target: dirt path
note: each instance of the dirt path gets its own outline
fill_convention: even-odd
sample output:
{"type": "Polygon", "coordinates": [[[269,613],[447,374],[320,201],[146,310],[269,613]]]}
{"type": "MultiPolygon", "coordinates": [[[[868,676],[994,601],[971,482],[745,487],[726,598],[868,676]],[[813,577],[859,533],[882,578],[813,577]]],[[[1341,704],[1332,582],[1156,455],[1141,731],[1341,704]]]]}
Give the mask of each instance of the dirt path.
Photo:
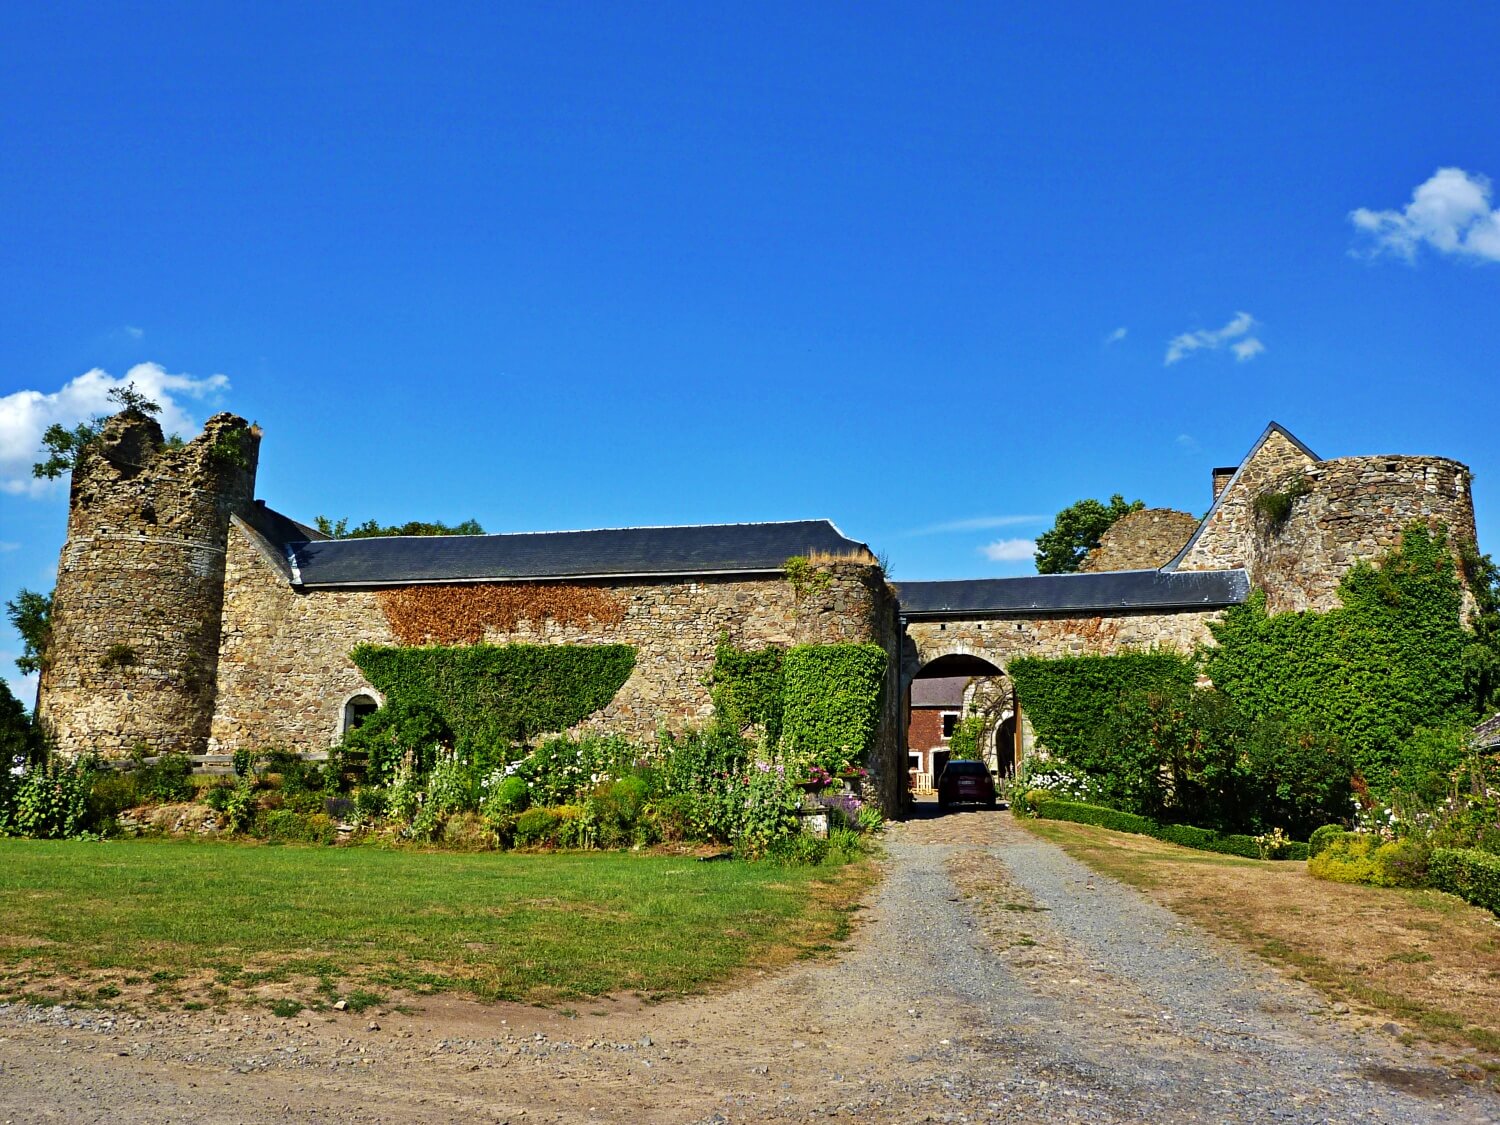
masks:
{"type": "Polygon", "coordinates": [[[625,1002],[583,1005],[578,1017],[456,1000],[423,1001],[416,1015],[338,1013],[284,1021],[265,1014],[174,1013],[134,1024],[102,1013],[0,1006],[0,1122],[544,1122],[752,1122],[846,1117],[872,1121],[1305,1122],[1464,1122],[1500,1120],[1500,1104],[1483,1088],[1452,1078],[1388,1037],[1366,1034],[1327,1012],[1319,999],[1008,823],[1008,814],[978,812],[899,825],[890,832],[887,877],[849,949],[721,994],[651,1007],[625,1002]]]}

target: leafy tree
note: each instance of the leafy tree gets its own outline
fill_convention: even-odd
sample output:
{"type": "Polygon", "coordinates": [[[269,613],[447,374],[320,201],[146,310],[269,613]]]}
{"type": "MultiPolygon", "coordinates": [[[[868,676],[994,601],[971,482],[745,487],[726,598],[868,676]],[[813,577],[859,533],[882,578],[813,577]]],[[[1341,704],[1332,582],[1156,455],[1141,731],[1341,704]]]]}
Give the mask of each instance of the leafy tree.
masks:
{"type": "Polygon", "coordinates": [[[1459,543],[1460,565],[1465,582],[1475,599],[1477,611],[1472,619],[1470,637],[1461,656],[1465,692],[1482,719],[1500,710],[1500,569],[1488,554],[1480,554],[1474,542],[1459,543]]]}
{"type": "Polygon", "coordinates": [[[51,632],[52,595],[40,593],[23,588],[12,601],[6,603],[7,615],[23,642],[23,653],[16,661],[17,667],[25,674],[39,672],[45,664],[51,632]]]}
{"type": "MultiPolygon", "coordinates": [[[[33,475],[38,478],[55,479],[76,466],[83,452],[97,440],[108,417],[101,415],[80,423],[70,429],[59,423],[51,424],[43,434],[43,451],[48,454],[45,460],[33,464],[33,475]]],[[[112,388],[107,396],[124,411],[130,411],[143,416],[154,416],[160,413],[161,406],[137,390],[132,381],[123,386],[112,388]]],[[[174,441],[180,445],[182,440],[174,436],[174,441]]]]}
{"type": "Polygon", "coordinates": [[[473,518],[451,526],[440,522],[409,521],[398,525],[380,525],[372,518],[350,529],[347,517],[334,521],[323,515],[315,517],[315,525],[321,533],[335,539],[398,536],[482,535],[486,533],[478,522],[473,518]]]}
{"type": "Polygon", "coordinates": [[[1076,573],[1088,552],[1099,545],[1100,538],[1119,518],[1145,507],[1143,501],[1137,500],[1127,503],[1119,493],[1112,495],[1107,504],[1093,499],[1082,499],[1058,512],[1052,528],[1038,538],[1035,562],[1038,574],[1076,573]]]}
{"type": "Polygon", "coordinates": [[[5,681],[0,678],[0,804],[4,804],[6,787],[13,782],[11,770],[17,760],[32,761],[37,759],[41,741],[25,707],[13,694],[5,681]]]}

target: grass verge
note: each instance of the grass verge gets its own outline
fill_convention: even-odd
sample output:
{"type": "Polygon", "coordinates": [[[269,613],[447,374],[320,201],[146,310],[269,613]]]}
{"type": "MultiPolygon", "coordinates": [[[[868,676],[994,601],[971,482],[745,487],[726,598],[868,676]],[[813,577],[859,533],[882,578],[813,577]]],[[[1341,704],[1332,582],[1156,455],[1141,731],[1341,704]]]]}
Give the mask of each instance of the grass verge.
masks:
{"type": "Polygon", "coordinates": [[[320,1009],[342,998],[351,1008],[390,989],[404,992],[467,991],[479,997],[539,1003],[623,993],[658,999],[699,990],[754,968],[769,968],[825,950],[848,935],[858,901],[875,877],[872,863],[829,868],[796,868],[623,853],[520,855],[251,846],[155,841],[88,842],[0,840],[0,997],[46,1002],[142,1001],[189,1006],[247,1000],[291,1010],[289,1001],[320,1009]]]}
{"type": "Polygon", "coordinates": [[[1177,913],[1275,963],[1334,999],[1376,1020],[1393,1019],[1423,1039],[1483,1052],[1492,1070],[1500,1056],[1500,927],[1494,915],[1441,892],[1335,884],[1310,878],[1303,863],[1268,863],[1191,850],[1151,839],[1073,823],[1017,819],[1017,823],[1100,872],[1141,889],[1177,913]]]}

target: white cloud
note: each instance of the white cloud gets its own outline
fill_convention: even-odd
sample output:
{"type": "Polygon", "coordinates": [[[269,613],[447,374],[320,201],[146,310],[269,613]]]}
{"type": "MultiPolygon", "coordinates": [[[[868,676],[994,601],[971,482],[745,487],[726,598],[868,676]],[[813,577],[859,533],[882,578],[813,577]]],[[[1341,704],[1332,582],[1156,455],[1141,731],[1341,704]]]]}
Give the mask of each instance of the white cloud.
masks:
{"type": "Polygon", "coordinates": [[[993,561],[1033,561],[1037,545],[1034,540],[1017,538],[996,540],[980,548],[981,553],[987,558],[993,561]]]}
{"type": "Polygon", "coordinates": [[[1247,361],[1265,350],[1265,345],[1257,338],[1252,337],[1234,342],[1230,347],[1239,362],[1247,361]]]}
{"type": "Polygon", "coordinates": [[[1228,344],[1238,360],[1243,362],[1266,350],[1264,344],[1250,333],[1257,327],[1257,323],[1248,312],[1239,312],[1223,327],[1216,330],[1201,329],[1178,335],[1169,342],[1165,358],[1165,365],[1170,366],[1201,350],[1216,350],[1228,344]]]}
{"type": "Polygon", "coordinates": [[[1122,326],[1115,329],[1106,337],[1105,342],[1106,345],[1117,343],[1125,339],[1128,333],[1127,327],[1122,326]]]}
{"type": "Polygon", "coordinates": [[[132,367],[118,380],[97,367],[77,377],[55,392],[24,390],[0,397],[0,492],[38,496],[51,492],[51,482],[35,479],[30,468],[40,457],[42,433],[54,422],[70,427],[96,416],[114,412],[118,406],[107,397],[110,390],[129,384],[163,407],[158,417],[165,432],[191,437],[200,426],[184,409],[179,399],[213,400],[230,385],[227,376],[218,374],[202,377],[168,373],[157,363],[142,363],[132,367]]]}
{"type": "Polygon", "coordinates": [[[139,327],[130,325],[124,326],[124,332],[133,339],[138,340],[142,339],[145,333],[143,329],[139,327]]]}
{"type": "Polygon", "coordinates": [[[927,526],[904,533],[909,536],[916,536],[981,530],[1043,522],[1047,517],[1039,515],[1005,515],[1003,516],[985,516],[962,519],[927,526]]]}
{"type": "Polygon", "coordinates": [[[1489,178],[1452,167],[1441,168],[1414,190],[1411,202],[1402,211],[1359,208],[1349,213],[1350,222],[1372,239],[1370,257],[1387,251],[1411,262],[1423,242],[1439,252],[1480,260],[1500,261],[1500,211],[1490,205],[1492,187],[1489,178]]]}
{"type": "Polygon", "coordinates": [[[1196,438],[1191,435],[1186,433],[1181,433],[1175,439],[1175,444],[1181,449],[1190,453],[1196,453],[1200,451],[1200,445],[1196,438]]]}

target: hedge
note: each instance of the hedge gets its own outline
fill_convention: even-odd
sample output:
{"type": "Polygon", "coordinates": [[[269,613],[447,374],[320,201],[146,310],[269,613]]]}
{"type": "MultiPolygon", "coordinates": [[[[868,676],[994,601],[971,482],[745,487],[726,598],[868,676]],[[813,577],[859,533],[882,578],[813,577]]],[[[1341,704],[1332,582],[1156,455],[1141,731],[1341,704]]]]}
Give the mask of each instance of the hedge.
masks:
{"type": "Polygon", "coordinates": [[[1433,851],[1428,872],[1431,884],[1439,889],[1456,895],[1475,905],[1488,909],[1500,916],[1500,856],[1475,849],[1452,849],[1440,848],[1433,851]]]}
{"type": "Polygon", "coordinates": [[[351,657],[369,681],[389,702],[434,708],[449,726],[460,743],[486,745],[520,743],[540,734],[564,731],[608,704],[629,676],[635,664],[635,649],[626,645],[477,645],[454,646],[390,647],[363,645],[354,649],[351,657]]]}
{"type": "Polygon", "coordinates": [[[1108,713],[1126,696],[1171,686],[1192,687],[1197,675],[1192,658],[1174,652],[1156,651],[1054,658],[1026,657],[1012,661],[1006,668],[1039,742],[1065,761],[1088,748],[1108,713]]]}
{"type": "Polygon", "coordinates": [[[782,725],[784,681],[783,669],[784,649],[772,646],[757,650],[738,649],[725,636],[720,639],[715,651],[715,661],[710,675],[711,693],[717,717],[737,731],[755,723],[763,728],[768,743],[774,746],[780,740],[782,725]]]}
{"type": "Polygon", "coordinates": [[[787,650],[782,662],[783,690],[782,749],[807,756],[832,772],[864,760],[872,748],[879,723],[888,659],[885,650],[877,644],[802,645],[787,650]]]}
{"type": "MultiPolygon", "coordinates": [[[[1059,800],[1044,800],[1033,803],[1035,814],[1040,819],[1054,819],[1092,825],[1112,830],[1144,835],[1181,846],[1251,859],[1262,859],[1260,847],[1253,837],[1242,835],[1223,835],[1209,830],[1186,825],[1162,824],[1148,818],[1095,805],[1059,800]]],[[[1269,858],[1299,860],[1307,858],[1307,844],[1292,841],[1283,853],[1269,858]]]]}

